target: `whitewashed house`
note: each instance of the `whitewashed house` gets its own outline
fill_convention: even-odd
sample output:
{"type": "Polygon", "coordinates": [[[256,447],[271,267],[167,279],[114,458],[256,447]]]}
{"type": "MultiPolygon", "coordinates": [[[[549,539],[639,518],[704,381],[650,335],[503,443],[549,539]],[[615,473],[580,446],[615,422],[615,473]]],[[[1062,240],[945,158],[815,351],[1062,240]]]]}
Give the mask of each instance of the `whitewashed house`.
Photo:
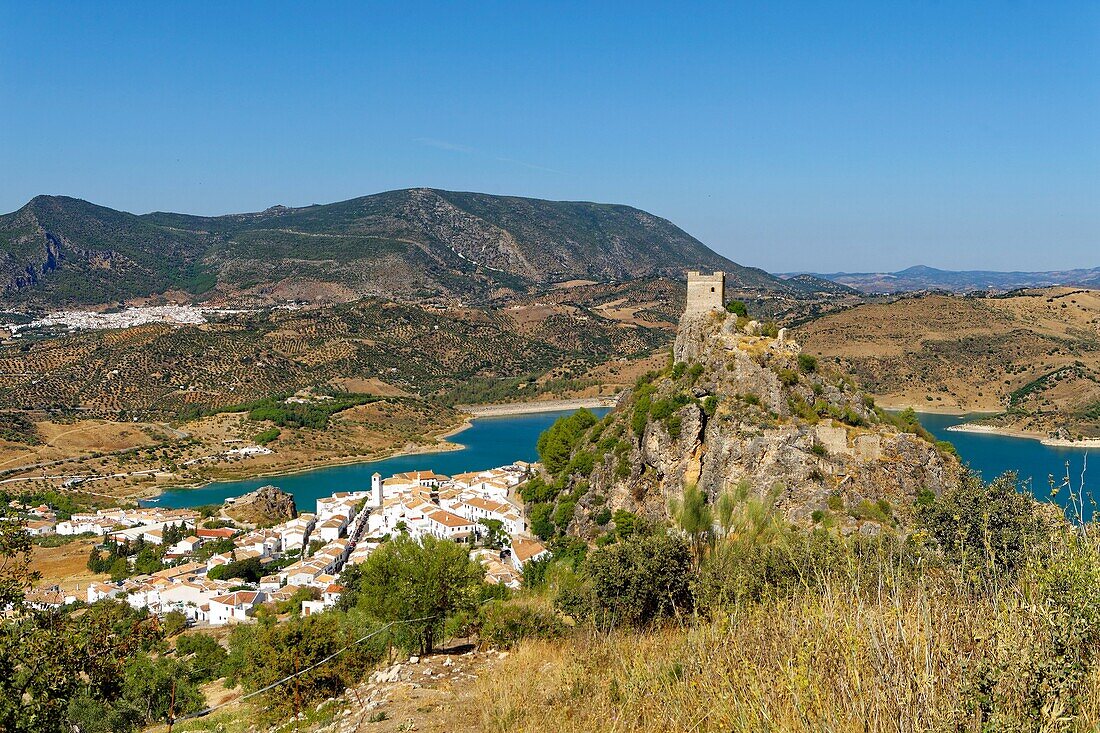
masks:
{"type": "Polygon", "coordinates": [[[208,620],[211,625],[224,625],[230,623],[247,622],[250,618],[250,612],[258,605],[263,603],[266,597],[262,591],[237,591],[230,594],[215,597],[209,600],[209,616],[208,620]]]}

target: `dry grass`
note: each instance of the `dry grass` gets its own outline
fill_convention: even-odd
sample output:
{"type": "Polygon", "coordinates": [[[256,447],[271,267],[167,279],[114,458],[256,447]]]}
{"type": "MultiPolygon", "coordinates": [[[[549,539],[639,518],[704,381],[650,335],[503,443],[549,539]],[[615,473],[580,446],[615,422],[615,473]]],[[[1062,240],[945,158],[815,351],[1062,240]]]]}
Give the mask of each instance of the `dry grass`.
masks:
{"type": "Polygon", "coordinates": [[[1050,383],[1049,388],[1036,390],[1019,404],[1036,416],[1015,421],[1016,428],[1043,435],[1061,421],[1044,413],[1070,413],[1100,399],[1100,388],[1095,381],[1100,373],[1100,291],[1053,288],[1032,295],[997,298],[970,298],[936,295],[866,305],[826,316],[797,327],[797,338],[807,351],[838,362],[884,404],[933,411],[1001,411],[1012,392],[1055,370],[1078,364],[1087,377],[1050,383]]]}
{"type": "Polygon", "coordinates": [[[1049,642],[1049,620],[1018,588],[992,599],[962,598],[946,582],[922,581],[908,588],[898,586],[862,593],[841,583],[829,583],[823,591],[746,607],[719,621],[645,634],[581,635],[565,642],[530,641],[516,648],[499,674],[482,683],[485,731],[865,731],[1094,730],[1100,721],[1100,681],[1091,672],[1077,689],[1082,701],[1077,719],[1071,720],[1057,701],[1036,714],[1032,702],[1043,645],[1049,642]],[[994,714],[977,714],[983,699],[993,700],[994,714]]]}
{"type": "Polygon", "coordinates": [[[58,585],[62,591],[70,592],[83,600],[88,583],[107,580],[109,575],[93,573],[87,569],[87,562],[91,549],[95,544],[94,540],[80,539],[55,547],[34,546],[31,563],[31,569],[40,572],[42,576],[39,585],[58,585]]]}

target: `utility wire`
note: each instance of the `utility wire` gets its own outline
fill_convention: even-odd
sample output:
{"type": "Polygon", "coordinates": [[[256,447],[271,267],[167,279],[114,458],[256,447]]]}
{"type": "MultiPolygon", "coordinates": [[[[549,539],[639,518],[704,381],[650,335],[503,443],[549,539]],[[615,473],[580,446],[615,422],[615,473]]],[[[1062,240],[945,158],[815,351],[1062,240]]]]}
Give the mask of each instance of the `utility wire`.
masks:
{"type": "Polygon", "coordinates": [[[250,698],[275,688],[330,661],[350,648],[367,640],[398,624],[408,624],[435,619],[437,615],[398,621],[392,621],[370,633],[354,641],[311,666],[296,672],[253,692],[247,694],[181,717],[177,720],[184,720],[206,716],[225,706],[235,703],[242,702],[250,698]]]}

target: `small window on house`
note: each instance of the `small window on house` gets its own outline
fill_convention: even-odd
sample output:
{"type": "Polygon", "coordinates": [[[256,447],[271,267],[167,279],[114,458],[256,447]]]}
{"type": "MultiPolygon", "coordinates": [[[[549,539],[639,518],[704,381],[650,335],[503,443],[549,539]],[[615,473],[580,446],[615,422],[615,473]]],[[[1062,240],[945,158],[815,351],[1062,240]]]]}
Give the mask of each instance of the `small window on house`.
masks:
{"type": "Polygon", "coordinates": [[[715,292],[715,288],[713,287],[711,287],[710,292],[715,292]]]}

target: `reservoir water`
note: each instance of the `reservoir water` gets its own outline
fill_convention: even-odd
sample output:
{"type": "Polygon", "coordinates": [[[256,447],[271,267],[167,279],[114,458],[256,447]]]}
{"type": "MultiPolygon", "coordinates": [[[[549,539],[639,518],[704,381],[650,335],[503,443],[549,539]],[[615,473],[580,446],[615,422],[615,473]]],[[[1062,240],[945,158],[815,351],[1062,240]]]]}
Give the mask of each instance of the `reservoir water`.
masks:
{"type": "MultiPolygon", "coordinates": [[[[343,490],[360,489],[369,486],[370,477],[376,470],[386,477],[399,472],[426,469],[449,475],[505,465],[517,460],[537,460],[536,443],[539,434],[569,411],[526,414],[476,419],[471,427],[453,437],[451,441],[464,446],[462,450],[395,457],[378,461],[318,469],[290,475],[213,483],[201,488],[169,490],[160,496],[158,504],[170,507],[188,507],[222,502],[227,498],[241,495],[264,485],[272,484],[294,495],[299,508],[310,509],[318,498],[343,490]]],[[[953,442],[963,460],[989,481],[1007,470],[1016,470],[1020,479],[1040,499],[1050,498],[1049,477],[1053,475],[1059,484],[1065,475],[1068,460],[1074,487],[1078,485],[1087,450],[1045,446],[1036,440],[980,433],[953,432],[946,429],[976,416],[920,414],[921,423],[939,439],[953,442]]],[[[1100,475],[1100,451],[1095,451],[1095,475],[1100,475]]],[[[1098,482],[1086,475],[1086,489],[1098,482]]],[[[1064,506],[1067,492],[1063,490],[1058,498],[1064,506]]],[[[599,409],[592,411],[602,416],[608,410],[599,409]]],[[[1086,506],[1086,514],[1091,517],[1091,507],[1086,506]]]]}
{"type": "MultiPolygon", "coordinates": [[[[1089,499],[1100,480],[1100,451],[1094,449],[1090,456],[1088,449],[1045,446],[1038,440],[992,434],[951,431],[946,428],[975,419],[977,415],[947,415],[923,413],[918,415],[922,425],[940,440],[947,440],[954,445],[963,461],[989,481],[1009,470],[1016,471],[1022,484],[1041,500],[1050,499],[1050,476],[1054,477],[1056,486],[1062,484],[1069,463],[1069,474],[1075,491],[1081,484],[1081,475],[1087,459],[1092,459],[1094,468],[1085,474],[1085,496],[1084,519],[1091,519],[1092,511],[1089,499]]],[[[1056,499],[1064,508],[1068,505],[1068,491],[1062,488],[1056,499]]]]}
{"type": "MultiPolygon", "coordinates": [[[[216,482],[197,489],[176,489],[163,492],[157,505],[176,508],[222,503],[228,498],[242,495],[265,485],[274,485],[294,495],[297,506],[304,511],[312,511],[317,499],[339,491],[369,488],[371,475],[376,471],[386,477],[405,471],[430,470],[447,475],[487,469],[509,464],[518,460],[537,461],[536,443],[539,435],[558,418],[573,411],[562,411],[479,418],[473,421],[472,426],[451,438],[451,442],[462,445],[462,450],[399,456],[377,461],[316,469],[294,474],[227,482],[216,482]]],[[[607,407],[590,410],[600,417],[607,413],[607,407]]]]}

